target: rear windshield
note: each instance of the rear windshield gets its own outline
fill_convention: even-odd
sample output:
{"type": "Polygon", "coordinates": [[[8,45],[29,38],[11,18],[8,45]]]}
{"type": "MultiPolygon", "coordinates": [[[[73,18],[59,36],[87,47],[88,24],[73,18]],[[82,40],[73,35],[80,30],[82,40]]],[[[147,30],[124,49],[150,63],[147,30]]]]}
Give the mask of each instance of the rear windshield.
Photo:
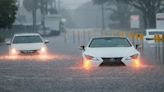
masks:
{"type": "Polygon", "coordinates": [[[160,34],[164,34],[164,32],[159,31],[157,32],[149,32],[149,35],[153,35],[160,34]]]}
{"type": "Polygon", "coordinates": [[[92,40],[89,46],[90,47],[131,47],[131,45],[127,39],[125,38],[96,38],[92,40]]]}
{"type": "Polygon", "coordinates": [[[41,43],[42,42],[42,38],[41,40],[40,36],[16,36],[13,41],[13,43],[16,43],[14,44],[19,43],[41,43]]]}

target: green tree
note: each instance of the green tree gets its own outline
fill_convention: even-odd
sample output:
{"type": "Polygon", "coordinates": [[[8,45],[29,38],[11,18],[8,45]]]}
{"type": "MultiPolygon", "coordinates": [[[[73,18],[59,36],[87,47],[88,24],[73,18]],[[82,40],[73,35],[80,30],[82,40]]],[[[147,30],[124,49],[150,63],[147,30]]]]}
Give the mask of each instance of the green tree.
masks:
{"type": "MultiPolygon", "coordinates": [[[[125,3],[130,5],[134,7],[142,12],[145,26],[145,28],[155,28],[156,26],[156,14],[164,11],[164,0],[116,0],[114,1],[125,3]]],[[[96,3],[98,3],[111,2],[111,0],[92,0],[96,3]]]]}
{"type": "MultiPolygon", "coordinates": [[[[108,10],[109,12],[109,10],[113,12],[112,13],[110,17],[110,20],[114,21],[118,21],[115,25],[114,23],[115,27],[123,28],[129,28],[129,21],[126,20],[129,20],[131,7],[128,5],[121,2],[117,2],[116,0],[110,0],[110,2],[107,2],[107,0],[100,0],[102,1],[98,0],[94,0],[94,3],[99,4],[104,4],[105,8],[104,6],[104,10],[108,10]]],[[[113,24],[109,26],[114,27],[113,25],[113,24]]]]}
{"type": "Polygon", "coordinates": [[[118,1],[129,4],[129,5],[133,6],[139,10],[143,13],[143,17],[145,26],[145,28],[156,28],[156,14],[162,12],[163,12],[164,8],[164,0],[118,0],[118,1]]]}
{"type": "Polygon", "coordinates": [[[10,28],[15,21],[16,17],[17,6],[16,5],[16,0],[1,0],[0,3],[0,28],[10,28]]]}

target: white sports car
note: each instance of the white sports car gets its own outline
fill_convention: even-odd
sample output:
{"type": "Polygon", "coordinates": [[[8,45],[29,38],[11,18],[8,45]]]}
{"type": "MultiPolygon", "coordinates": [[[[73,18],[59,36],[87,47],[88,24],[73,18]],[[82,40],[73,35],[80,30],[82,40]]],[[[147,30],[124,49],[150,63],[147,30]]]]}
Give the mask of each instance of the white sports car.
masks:
{"type": "Polygon", "coordinates": [[[82,51],[83,65],[85,67],[93,66],[108,65],[126,65],[139,64],[138,62],[140,59],[140,52],[136,50],[134,46],[132,44],[127,38],[123,37],[94,37],[96,38],[92,38],[88,45],[85,47],[86,46],[81,46],[80,48],[83,52],[82,51]]]}
{"type": "Polygon", "coordinates": [[[20,34],[15,34],[12,39],[12,40],[6,43],[9,45],[10,45],[9,48],[9,54],[12,55],[27,54],[31,54],[36,53],[41,54],[45,54],[47,51],[46,43],[50,42],[47,40],[43,40],[43,39],[40,34],[36,33],[22,33],[20,34]]]}

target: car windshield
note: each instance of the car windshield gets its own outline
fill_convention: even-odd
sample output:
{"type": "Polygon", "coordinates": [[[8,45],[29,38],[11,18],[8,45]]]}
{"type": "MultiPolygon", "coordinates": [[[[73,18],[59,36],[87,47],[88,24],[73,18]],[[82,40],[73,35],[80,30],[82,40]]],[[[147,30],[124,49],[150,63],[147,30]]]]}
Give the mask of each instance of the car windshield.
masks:
{"type": "Polygon", "coordinates": [[[14,44],[25,43],[41,43],[42,41],[40,37],[41,36],[16,36],[13,41],[14,44]]]}
{"type": "Polygon", "coordinates": [[[130,47],[131,45],[127,39],[125,38],[96,38],[92,40],[89,46],[90,47],[130,47]]]}
{"type": "Polygon", "coordinates": [[[164,34],[164,31],[157,31],[155,32],[149,32],[149,35],[153,35],[160,34],[164,34]]]}

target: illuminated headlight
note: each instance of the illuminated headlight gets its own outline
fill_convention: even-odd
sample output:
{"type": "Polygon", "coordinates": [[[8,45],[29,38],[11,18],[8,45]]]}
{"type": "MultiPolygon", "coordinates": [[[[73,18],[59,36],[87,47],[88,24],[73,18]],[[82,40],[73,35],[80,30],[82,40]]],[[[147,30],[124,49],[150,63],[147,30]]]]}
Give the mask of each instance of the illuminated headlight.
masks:
{"type": "Polygon", "coordinates": [[[138,59],[139,55],[137,54],[133,55],[132,54],[131,59],[138,59]]]}
{"type": "Polygon", "coordinates": [[[92,61],[90,60],[95,61],[99,61],[97,58],[89,55],[85,55],[85,59],[88,61],[92,61]]]}
{"type": "Polygon", "coordinates": [[[88,60],[93,60],[94,57],[89,55],[85,55],[85,59],[88,60]]]}
{"type": "Polygon", "coordinates": [[[128,57],[127,56],[125,60],[135,60],[139,59],[139,54],[135,54],[133,55],[132,55],[128,57]]]}
{"type": "Polygon", "coordinates": [[[47,52],[47,48],[46,47],[42,47],[39,52],[42,53],[46,53],[47,52]]]}
{"type": "Polygon", "coordinates": [[[11,54],[13,55],[17,54],[17,50],[14,48],[11,49],[11,54]]]}

